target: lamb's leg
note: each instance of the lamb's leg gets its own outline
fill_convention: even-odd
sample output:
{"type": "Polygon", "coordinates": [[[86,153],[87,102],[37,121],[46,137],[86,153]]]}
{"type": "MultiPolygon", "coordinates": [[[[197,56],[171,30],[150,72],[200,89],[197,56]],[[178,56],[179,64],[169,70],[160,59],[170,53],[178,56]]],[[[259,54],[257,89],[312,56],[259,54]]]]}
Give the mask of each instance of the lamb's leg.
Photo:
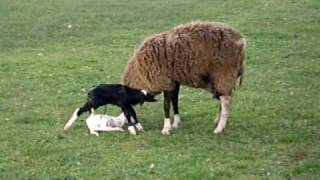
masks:
{"type": "Polygon", "coordinates": [[[138,131],[143,131],[143,127],[141,123],[139,122],[137,117],[136,114],[136,113],[132,106],[129,106],[128,109],[131,115],[131,118],[134,118],[130,120],[135,124],[135,128],[136,127],[138,131]]]}
{"type": "Polygon", "coordinates": [[[128,130],[130,134],[135,135],[136,135],[136,131],[134,125],[134,123],[131,118],[132,116],[130,111],[128,107],[126,106],[121,106],[122,111],[123,111],[128,122],[128,130]]]}
{"type": "Polygon", "coordinates": [[[169,135],[170,133],[171,128],[170,113],[170,104],[172,99],[173,93],[170,91],[164,91],[164,111],[165,115],[164,124],[163,128],[161,132],[164,135],[169,135]]]}
{"type": "Polygon", "coordinates": [[[99,136],[99,133],[95,131],[90,131],[90,135],[91,134],[98,136],[99,136]]]}
{"type": "Polygon", "coordinates": [[[90,110],[90,114],[93,115],[95,114],[95,108],[91,108],[90,110]]]}
{"type": "Polygon", "coordinates": [[[80,108],[77,108],[74,112],[72,116],[65,125],[64,128],[65,132],[66,131],[71,127],[78,117],[78,115],[80,108]]]}
{"type": "Polygon", "coordinates": [[[97,127],[89,121],[87,121],[87,126],[90,132],[90,134],[92,134],[98,136],[99,136],[98,130],[99,131],[122,131],[124,130],[120,127],[113,127],[105,126],[97,127]]]}
{"type": "Polygon", "coordinates": [[[173,91],[172,102],[174,114],[174,121],[172,125],[172,128],[178,128],[181,122],[181,119],[179,113],[179,109],[178,105],[179,95],[180,84],[177,83],[175,89],[173,91]]]}
{"type": "Polygon", "coordinates": [[[226,125],[228,119],[230,106],[231,106],[231,96],[220,96],[221,104],[221,109],[220,118],[217,126],[214,131],[214,133],[218,133],[222,132],[226,125]]]}
{"type": "Polygon", "coordinates": [[[91,111],[93,108],[92,102],[89,101],[87,102],[81,107],[76,109],[73,114],[72,116],[65,125],[64,128],[65,131],[69,129],[74,123],[79,116],[83,113],[89,111],[91,111]]]}
{"type": "Polygon", "coordinates": [[[115,131],[122,131],[124,130],[120,127],[114,127],[104,126],[102,127],[97,128],[94,130],[99,131],[108,131],[106,132],[115,131]]]}
{"type": "Polygon", "coordinates": [[[121,129],[124,125],[124,124],[128,123],[128,122],[125,117],[124,113],[122,112],[119,116],[114,119],[116,121],[116,125],[117,127],[121,127],[121,129]]]}

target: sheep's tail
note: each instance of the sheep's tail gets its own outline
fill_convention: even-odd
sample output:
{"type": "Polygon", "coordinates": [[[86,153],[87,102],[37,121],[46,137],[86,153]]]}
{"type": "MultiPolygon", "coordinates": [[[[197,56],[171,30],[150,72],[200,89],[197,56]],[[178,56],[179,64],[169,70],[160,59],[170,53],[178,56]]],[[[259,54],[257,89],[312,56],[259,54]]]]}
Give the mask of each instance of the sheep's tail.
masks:
{"type": "Polygon", "coordinates": [[[245,61],[244,63],[245,56],[244,58],[245,54],[245,50],[247,43],[245,38],[240,39],[238,42],[237,40],[237,45],[241,48],[240,53],[240,54],[242,57],[240,64],[240,68],[238,74],[239,86],[241,86],[243,81],[244,74],[245,68],[245,61]]]}
{"type": "Polygon", "coordinates": [[[243,81],[244,73],[244,63],[242,63],[240,67],[239,75],[238,76],[239,82],[239,86],[241,86],[243,81]]]}

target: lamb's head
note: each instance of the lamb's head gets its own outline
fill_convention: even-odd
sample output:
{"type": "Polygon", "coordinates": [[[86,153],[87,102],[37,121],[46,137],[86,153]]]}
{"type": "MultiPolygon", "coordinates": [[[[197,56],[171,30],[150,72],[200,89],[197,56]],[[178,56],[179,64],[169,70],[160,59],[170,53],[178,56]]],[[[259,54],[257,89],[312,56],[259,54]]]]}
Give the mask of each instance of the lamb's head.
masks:
{"type": "Polygon", "coordinates": [[[141,104],[143,104],[143,102],[154,102],[158,101],[157,98],[156,100],[154,95],[150,93],[145,90],[141,90],[141,91],[143,95],[143,100],[141,104]]]}

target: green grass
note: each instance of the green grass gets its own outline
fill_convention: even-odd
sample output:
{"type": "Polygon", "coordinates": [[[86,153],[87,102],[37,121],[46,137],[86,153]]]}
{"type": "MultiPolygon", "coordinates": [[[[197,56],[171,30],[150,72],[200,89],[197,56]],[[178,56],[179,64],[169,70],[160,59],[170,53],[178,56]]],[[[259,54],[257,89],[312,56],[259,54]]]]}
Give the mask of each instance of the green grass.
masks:
{"type": "MultiPolygon", "coordinates": [[[[0,0],[0,179],[245,179],[320,179],[320,85],[319,81],[320,75],[320,0],[280,0],[261,1],[245,0],[231,1],[159,0],[155,1],[67,0],[48,1],[32,0],[18,1],[0,0]],[[236,91],[231,115],[225,133],[218,135],[213,135],[213,121],[219,103],[212,99],[210,94],[205,91],[182,87],[180,103],[183,125],[169,136],[162,136],[160,132],[163,121],[162,102],[136,107],[139,116],[145,127],[145,132],[132,137],[127,133],[102,133],[100,137],[89,135],[82,116],[67,134],[62,131],[63,126],[75,108],[85,100],[86,92],[92,85],[100,83],[116,83],[120,81],[121,74],[127,61],[135,49],[145,37],[194,20],[212,20],[225,22],[239,29],[248,38],[247,63],[244,85],[236,91]]],[[[109,106],[107,113],[115,116],[120,110],[109,106]]]]}

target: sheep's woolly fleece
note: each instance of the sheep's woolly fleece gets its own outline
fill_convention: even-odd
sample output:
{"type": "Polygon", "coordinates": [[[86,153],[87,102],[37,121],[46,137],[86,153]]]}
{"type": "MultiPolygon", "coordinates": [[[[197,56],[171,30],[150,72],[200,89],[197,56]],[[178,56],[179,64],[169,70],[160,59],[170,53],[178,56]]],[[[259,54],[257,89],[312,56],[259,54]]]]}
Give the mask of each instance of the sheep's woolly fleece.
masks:
{"type": "Polygon", "coordinates": [[[172,90],[177,82],[191,87],[208,89],[216,94],[223,95],[230,95],[236,85],[237,79],[242,77],[244,69],[244,50],[246,41],[238,31],[231,27],[225,24],[216,22],[201,22],[197,21],[192,23],[178,26],[172,29],[147,38],[134,53],[127,65],[122,78],[122,84],[126,85],[132,88],[139,89],[145,89],[153,93],[159,93],[166,90],[172,90]]]}

